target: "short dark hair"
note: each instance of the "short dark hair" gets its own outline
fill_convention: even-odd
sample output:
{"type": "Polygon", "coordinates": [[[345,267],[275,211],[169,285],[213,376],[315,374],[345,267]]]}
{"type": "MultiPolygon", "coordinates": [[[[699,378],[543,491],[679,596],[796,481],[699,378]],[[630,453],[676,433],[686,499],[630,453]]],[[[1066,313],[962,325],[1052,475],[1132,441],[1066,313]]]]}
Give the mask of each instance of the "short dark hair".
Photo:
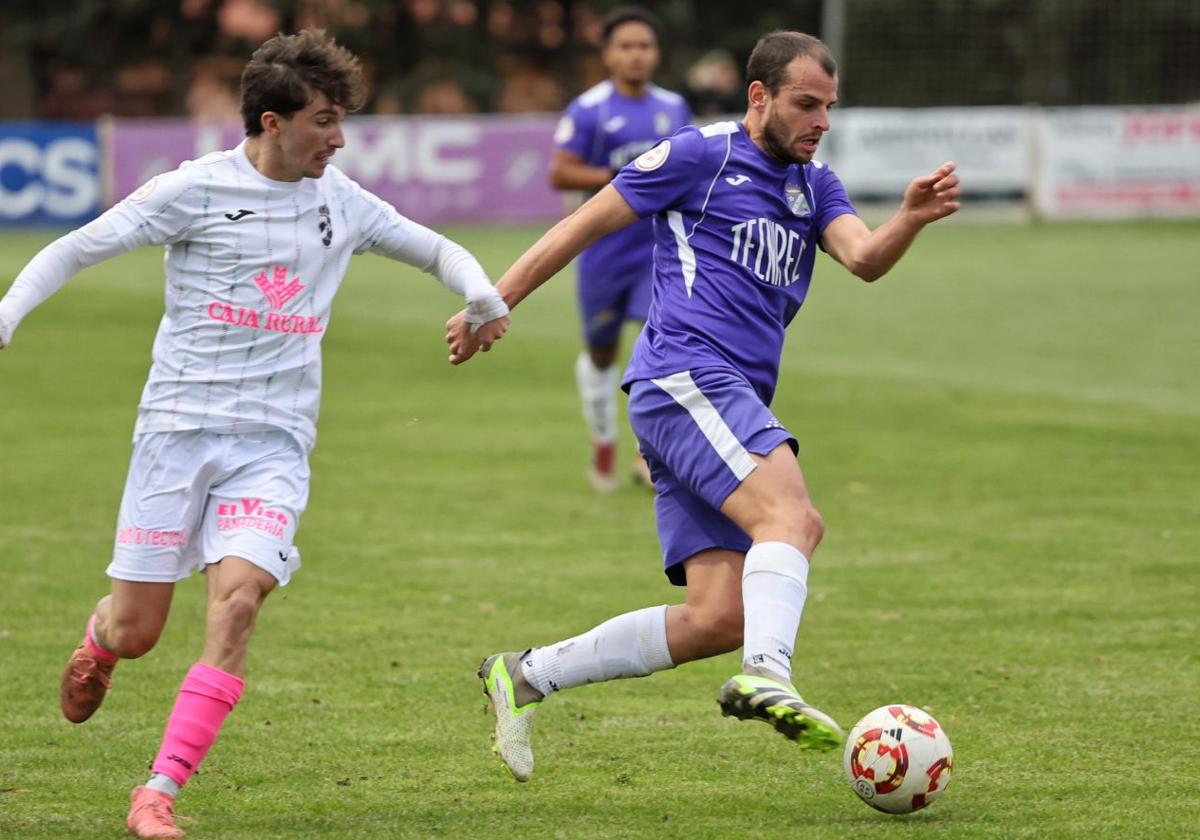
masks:
{"type": "Polygon", "coordinates": [[[293,35],[278,34],[263,44],[254,52],[241,77],[241,111],[247,136],[257,136],[263,132],[261,116],[269,111],[288,116],[302,109],[318,94],[323,93],[335,104],[354,112],[363,106],[366,98],[366,87],[360,62],[350,51],[338,45],[320,29],[307,29],[293,35]]]}
{"type": "Polygon", "coordinates": [[[749,58],[747,68],[747,83],[758,80],[774,95],[784,81],[788,65],[798,57],[812,57],[827,75],[834,77],[837,72],[836,61],[826,44],[814,36],[796,31],[776,30],[765,35],[757,42],[749,58]]]}
{"type": "Polygon", "coordinates": [[[649,27],[654,33],[657,40],[662,30],[661,23],[658,18],[646,9],[636,6],[622,6],[612,10],[605,15],[602,20],[602,44],[607,45],[616,29],[627,22],[640,22],[649,27]]]}

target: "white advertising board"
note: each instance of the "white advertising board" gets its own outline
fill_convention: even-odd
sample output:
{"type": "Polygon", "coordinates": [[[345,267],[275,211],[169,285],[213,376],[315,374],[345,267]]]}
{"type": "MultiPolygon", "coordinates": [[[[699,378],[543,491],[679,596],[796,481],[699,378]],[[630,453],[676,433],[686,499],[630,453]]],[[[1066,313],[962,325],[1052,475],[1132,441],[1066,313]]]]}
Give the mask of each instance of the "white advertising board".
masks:
{"type": "Polygon", "coordinates": [[[1038,165],[1033,182],[1037,211],[1048,218],[1194,217],[1200,215],[1200,108],[1193,107],[1055,108],[1041,112],[1038,128],[1038,165]]]}
{"type": "Polygon", "coordinates": [[[832,147],[817,154],[819,159],[828,161],[852,194],[900,195],[913,178],[928,173],[945,161],[956,161],[967,197],[974,193],[1024,193],[1028,190],[1032,130],[1030,113],[1021,107],[981,107],[973,108],[903,109],[856,108],[833,112],[833,129],[824,141],[832,147]]]}

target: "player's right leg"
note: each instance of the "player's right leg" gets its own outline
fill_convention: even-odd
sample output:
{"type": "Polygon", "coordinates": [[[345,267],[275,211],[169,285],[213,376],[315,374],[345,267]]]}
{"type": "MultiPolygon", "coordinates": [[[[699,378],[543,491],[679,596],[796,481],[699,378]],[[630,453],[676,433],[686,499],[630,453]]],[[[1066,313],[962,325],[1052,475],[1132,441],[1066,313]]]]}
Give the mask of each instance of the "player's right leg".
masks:
{"type": "Polygon", "coordinates": [[[667,640],[667,606],[655,606],[616,616],[581,634],[546,646],[529,649],[522,653],[499,653],[486,657],[478,672],[495,714],[494,750],[518,781],[527,781],[533,772],[533,757],[530,742],[533,717],[545,697],[551,693],[586,684],[647,675],[674,667],[667,640]]]}
{"type": "Polygon", "coordinates": [[[648,608],[619,615],[579,635],[523,652],[495,653],[484,660],[478,672],[494,712],[494,751],[519,782],[531,778],[534,764],[531,741],[533,720],[543,700],[553,693],[586,684],[647,675],[680,664],[734,650],[741,645],[742,631],[741,573],[743,556],[737,551],[708,548],[683,561],[670,573],[677,582],[687,577],[686,603],[648,608]]]}
{"type": "Polygon", "coordinates": [[[65,718],[74,723],[81,723],[89,719],[101,705],[111,684],[111,675],[120,658],[139,658],[153,648],[161,634],[169,613],[174,583],[128,581],[113,579],[111,583],[112,591],[100,600],[88,621],[83,639],[69,659],[62,676],[60,687],[60,705],[65,718]]]}
{"type": "Polygon", "coordinates": [[[155,646],[168,617],[175,582],[186,574],[183,557],[199,514],[193,491],[196,454],[189,436],[164,433],[141,434],[135,440],[120,508],[114,552],[107,573],[111,581],[111,593],[100,600],[87,623],[84,639],[69,659],[60,684],[60,703],[64,716],[76,724],[86,720],[97,710],[106,695],[117,659],[140,657],[155,646]]]}
{"type": "Polygon", "coordinates": [[[617,424],[619,371],[616,364],[618,347],[629,291],[629,281],[619,273],[613,272],[607,264],[595,264],[595,254],[586,254],[579,262],[578,283],[578,301],[583,327],[585,349],[575,360],[575,377],[583,416],[592,444],[592,459],[587,472],[590,483],[598,492],[612,492],[619,486],[615,461],[618,432],[617,424]]]}
{"type": "Polygon", "coordinates": [[[576,359],[575,376],[582,412],[592,445],[592,459],[588,468],[588,478],[594,489],[600,492],[613,492],[618,486],[616,465],[618,372],[615,363],[617,345],[614,341],[606,344],[591,343],[576,359]]]}

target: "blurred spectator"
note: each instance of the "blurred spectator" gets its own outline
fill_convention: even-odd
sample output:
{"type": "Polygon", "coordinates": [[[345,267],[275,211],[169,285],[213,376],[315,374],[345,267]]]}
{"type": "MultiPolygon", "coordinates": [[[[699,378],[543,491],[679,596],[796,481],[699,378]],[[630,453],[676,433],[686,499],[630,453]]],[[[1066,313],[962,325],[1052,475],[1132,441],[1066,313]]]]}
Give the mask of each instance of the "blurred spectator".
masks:
{"type": "Polygon", "coordinates": [[[228,35],[256,44],[261,43],[279,32],[283,22],[279,13],[272,4],[262,0],[223,0],[218,11],[218,20],[221,30],[228,35]]]}
{"type": "Polygon", "coordinates": [[[687,89],[686,94],[695,116],[702,117],[735,114],[745,110],[745,93],[742,87],[740,70],[732,55],[727,50],[712,50],[699,58],[689,69],[686,76],[687,89]]]}
{"type": "Polygon", "coordinates": [[[39,110],[41,116],[48,119],[90,120],[112,112],[112,97],[109,91],[95,84],[93,78],[82,69],[60,66],[49,71],[49,86],[41,98],[39,110]]]}
{"type": "Polygon", "coordinates": [[[561,110],[565,103],[565,93],[561,84],[550,72],[523,61],[505,62],[502,71],[503,83],[496,107],[497,111],[510,113],[531,112],[555,112],[561,110]]]}
{"type": "Polygon", "coordinates": [[[199,120],[211,122],[240,122],[240,72],[245,63],[238,59],[212,56],[201,59],[194,66],[191,83],[187,91],[185,103],[188,115],[199,120]]]}
{"type": "Polygon", "coordinates": [[[130,116],[141,117],[161,115],[170,111],[173,99],[173,79],[170,69],[163,61],[144,59],[135,61],[119,68],[116,73],[114,87],[114,113],[120,116],[130,116]]]}
{"type": "Polygon", "coordinates": [[[447,78],[431,82],[418,90],[411,112],[421,114],[461,114],[477,112],[479,108],[477,103],[468,96],[461,83],[456,80],[447,78]]]}

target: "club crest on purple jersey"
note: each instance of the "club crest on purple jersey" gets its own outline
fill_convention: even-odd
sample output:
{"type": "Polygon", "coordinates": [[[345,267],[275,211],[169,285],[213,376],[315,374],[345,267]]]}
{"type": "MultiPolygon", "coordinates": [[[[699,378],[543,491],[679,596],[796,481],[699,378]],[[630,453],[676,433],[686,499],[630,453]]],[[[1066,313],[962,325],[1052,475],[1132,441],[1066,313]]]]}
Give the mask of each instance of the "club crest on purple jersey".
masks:
{"type": "Polygon", "coordinates": [[[786,185],[784,191],[788,207],[792,214],[798,217],[806,217],[810,216],[812,212],[808,201],[803,184],[788,181],[786,185]]]}

